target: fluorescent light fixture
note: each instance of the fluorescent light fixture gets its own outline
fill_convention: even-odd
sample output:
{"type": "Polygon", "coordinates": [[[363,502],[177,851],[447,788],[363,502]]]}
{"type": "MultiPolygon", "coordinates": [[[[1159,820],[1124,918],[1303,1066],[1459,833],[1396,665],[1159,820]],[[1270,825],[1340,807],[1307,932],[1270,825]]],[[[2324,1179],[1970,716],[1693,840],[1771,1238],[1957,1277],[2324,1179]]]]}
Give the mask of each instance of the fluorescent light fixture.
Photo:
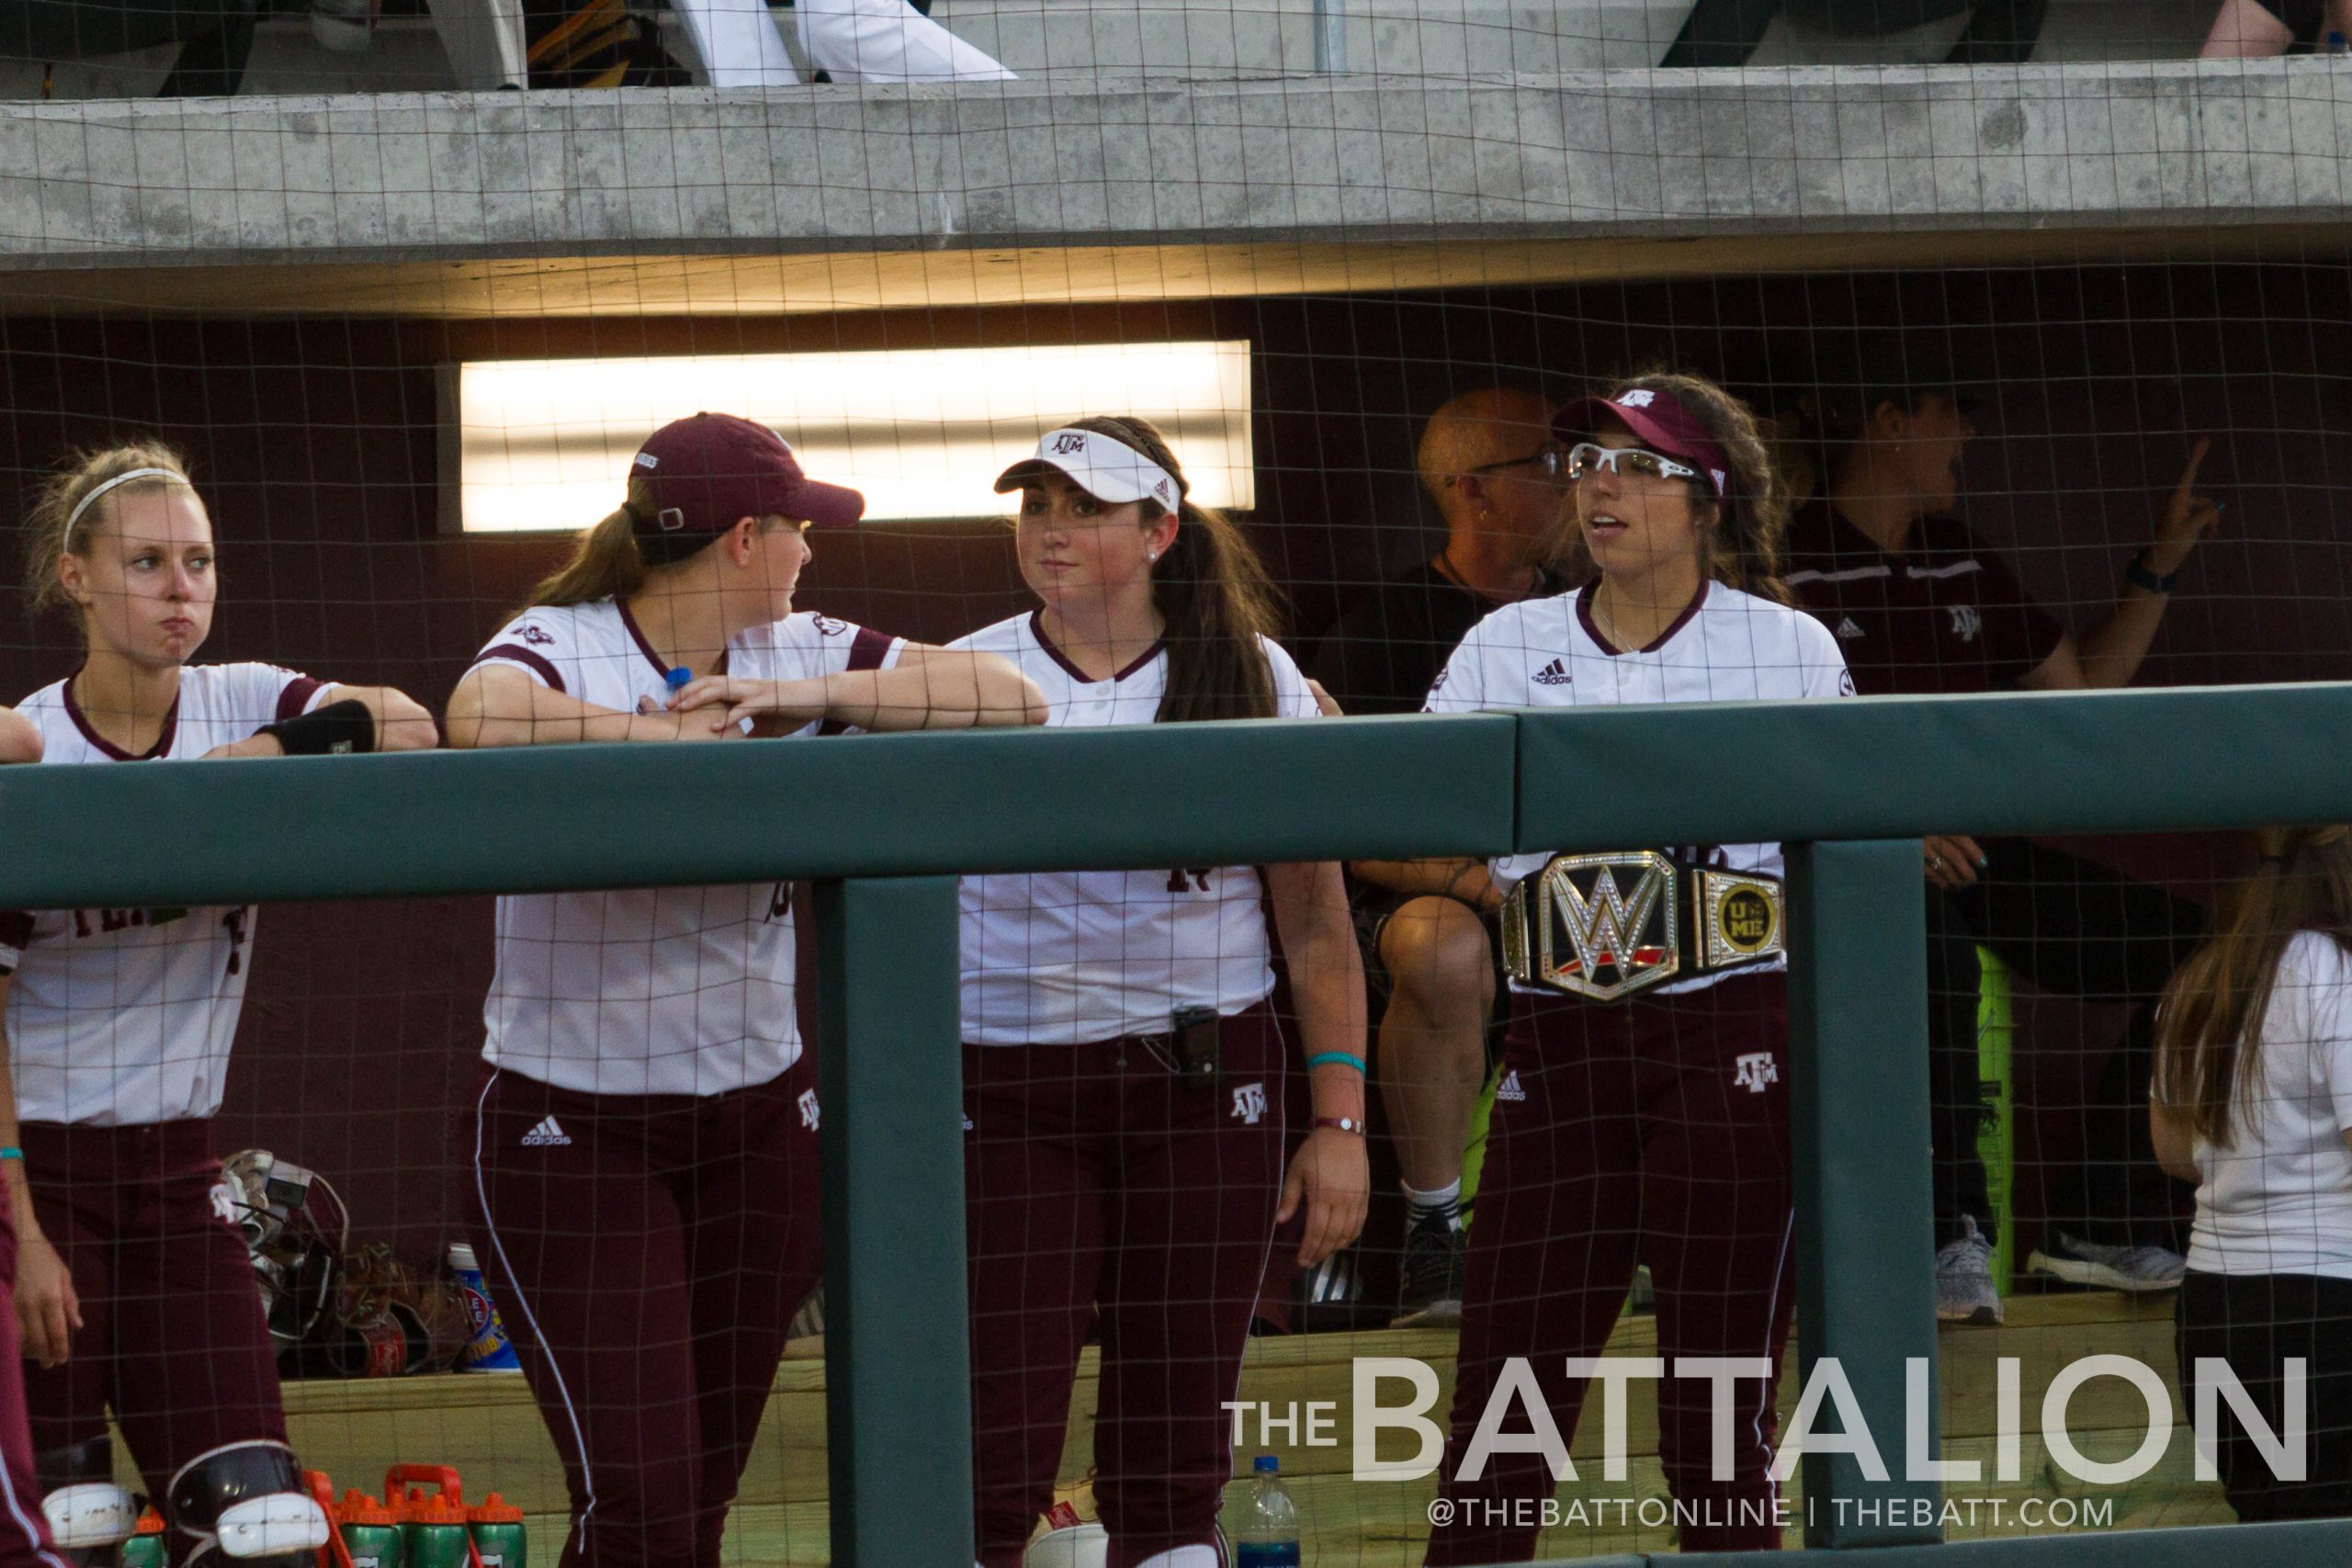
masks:
{"type": "Polygon", "coordinates": [[[470,362],[444,369],[443,467],[445,529],[470,533],[571,532],[590,526],[619,504],[630,459],[645,437],[665,422],[702,410],[737,413],[778,428],[811,475],[865,493],[868,521],[1008,516],[1018,499],[992,493],[994,477],[1031,451],[1042,432],[1086,414],[1142,414],[1168,434],[1201,502],[1245,511],[1254,504],[1248,340],[1236,340],[1059,346],[470,362]]]}

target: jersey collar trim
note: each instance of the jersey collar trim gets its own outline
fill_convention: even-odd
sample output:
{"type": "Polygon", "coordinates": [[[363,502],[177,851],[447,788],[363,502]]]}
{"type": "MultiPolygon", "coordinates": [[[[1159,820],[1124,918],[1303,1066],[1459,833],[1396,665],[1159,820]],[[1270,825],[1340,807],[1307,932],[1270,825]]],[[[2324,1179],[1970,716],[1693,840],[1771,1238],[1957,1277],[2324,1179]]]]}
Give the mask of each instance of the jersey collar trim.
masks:
{"type": "MultiPolygon", "coordinates": [[[[623,624],[635,644],[653,669],[666,680],[671,667],[664,662],[643,632],[624,598],[616,598],[613,602],[623,624]]],[[[711,674],[725,674],[728,669],[729,650],[723,649],[711,674]]]]}
{"type": "MultiPolygon", "coordinates": [[[[1101,680],[1089,674],[1074,663],[1047,636],[1043,626],[1041,611],[1033,611],[1030,619],[1031,632],[1042,650],[1076,682],[1088,685],[1102,683],[1101,680]]],[[[1121,682],[1148,667],[1164,651],[1164,640],[1157,640],[1135,660],[1108,678],[1114,683],[1121,682]]]]}
{"type": "MultiPolygon", "coordinates": [[[[1588,636],[1603,653],[1611,657],[1622,657],[1627,650],[1619,649],[1604,635],[1591,614],[1590,607],[1600,580],[1596,578],[1577,592],[1575,601],[1577,617],[1588,636]]],[[[1703,578],[1698,591],[1687,606],[1652,641],[1633,652],[1645,654],[1657,652],[1673,639],[1693,618],[1707,600],[1713,584],[1703,578]]]]}
{"type": "Polygon", "coordinates": [[[69,677],[63,686],[63,705],[68,716],[85,739],[110,761],[153,761],[168,753],[175,737],[179,695],[175,695],[164,718],[157,741],[148,751],[135,756],[112,743],[97,731],[80,706],[74,695],[74,680],[78,678],[78,670],[74,677],[69,677]]]}

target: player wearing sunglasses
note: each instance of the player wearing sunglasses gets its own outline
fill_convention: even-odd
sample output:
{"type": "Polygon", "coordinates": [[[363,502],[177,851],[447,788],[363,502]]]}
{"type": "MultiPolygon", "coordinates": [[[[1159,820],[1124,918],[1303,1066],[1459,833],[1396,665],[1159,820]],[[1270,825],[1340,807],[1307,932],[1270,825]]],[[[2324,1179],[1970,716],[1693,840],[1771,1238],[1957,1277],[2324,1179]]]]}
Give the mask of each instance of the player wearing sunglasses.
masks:
{"type": "MultiPolygon", "coordinates": [[[[1785,1067],[1788,1028],[1780,845],[1749,843],[1507,856],[1489,864],[1500,890],[1512,1012],[1467,1256],[1457,1387],[1441,1484],[1451,1506],[1429,1544],[1432,1565],[1528,1560],[1558,1477],[1542,1451],[1497,1452],[1474,1436],[1502,1386],[1508,1432],[1556,1431],[1565,1455],[1587,1385],[1567,1369],[1604,1348],[1639,1263],[1648,1264],[1657,1291],[1658,1357],[1778,1369],[1790,1322],[1792,1204],[1785,1067]]],[[[1570,481],[1561,568],[1594,576],[1578,592],[1502,608],[1471,630],[1430,694],[1429,711],[1838,696],[1852,690],[1834,636],[1790,604],[1774,569],[1787,501],[1749,410],[1694,376],[1652,375],[1560,412],[1551,460],[1570,481]]],[[[1685,1551],[1777,1547],[1780,1537],[1772,1465],[1774,1374],[1731,1380],[1728,1465],[1715,1460],[1714,1384],[1672,1377],[1657,1383],[1660,1453],[1685,1551]]]]}

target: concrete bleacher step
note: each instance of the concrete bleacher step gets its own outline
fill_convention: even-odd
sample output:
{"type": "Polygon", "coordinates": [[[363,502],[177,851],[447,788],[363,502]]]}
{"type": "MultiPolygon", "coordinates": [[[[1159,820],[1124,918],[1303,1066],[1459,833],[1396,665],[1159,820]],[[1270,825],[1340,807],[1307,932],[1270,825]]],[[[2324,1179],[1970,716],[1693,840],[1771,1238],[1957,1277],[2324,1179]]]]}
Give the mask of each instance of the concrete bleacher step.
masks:
{"type": "MultiPolygon", "coordinates": [[[[2014,1298],[2003,1329],[1944,1328],[1939,1343],[1944,1456],[1983,1461],[1985,1482],[1952,1490],[2009,1502],[2072,1497],[2112,1507],[2106,1525],[2122,1529],[2220,1521],[2231,1517],[2214,1484],[2196,1482],[2185,1430],[2152,1472],[2125,1487],[2091,1489],[2067,1478],[2039,1440],[2038,1414],[2047,1384],[2070,1361],[2098,1351],[2131,1356],[2156,1369],[2175,1395],[2170,1299],[2086,1293],[2014,1298]],[[2025,1426],[2020,1481],[1993,1480],[1997,1356],[2019,1359],[2025,1426]]],[[[527,1513],[536,1561],[552,1563],[562,1541],[565,1501],[560,1468],[526,1390],[515,1375],[469,1375],[368,1382],[289,1383],[286,1396],[293,1440],[308,1465],[329,1472],[337,1486],[376,1487],[390,1460],[452,1463],[465,1475],[469,1498],[495,1489],[527,1513]]],[[[1453,1336],[1447,1330],[1414,1329],[1261,1339],[1250,1347],[1238,1399],[1284,1408],[1334,1401],[1340,1418],[1331,1447],[1290,1440],[1263,1443],[1254,1424],[1236,1450],[1240,1467],[1253,1452],[1279,1453],[1318,1560],[1373,1567],[1417,1562],[1434,1482],[1359,1483],[1351,1478],[1352,1443],[1346,1419],[1356,1357],[1411,1357],[1430,1365],[1441,1385],[1432,1417],[1442,1422],[1453,1379],[1453,1336]]],[[[780,1372],[729,1534],[729,1562],[812,1564],[827,1560],[824,1383],[820,1340],[796,1341],[780,1372]]],[[[1655,1551],[1669,1546],[1669,1532],[1638,1524],[1640,1500],[1665,1497],[1651,1402],[1638,1391],[1629,1403],[1627,1480],[1600,1479],[1599,1420],[1584,1423],[1571,1448],[1579,1478],[1564,1485],[1561,1497],[1611,1500],[1549,1532],[1546,1553],[1655,1551]]],[[[2070,1404],[2070,1434],[2084,1454],[2116,1461],[2138,1448],[2146,1418],[2138,1395],[2118,1380],[2102,1378],[2085,1387],[2070,1404]]],[[[1068,1488],[1081,1486],[1091,1461],[1098,1355],[1088,1350],[1073,1393],[1070,1431],[1060,1472],[1068,1488]]],[[[1629,1357],[1655,1354],[1655,1321],[1645,1315],[1621,1319],[1609,1353],[1629,1357]]],[[[1987,1512],[1954,1523],[1955,1537],[2007,1532],[1987,1512]]],[[[1781,1396],[1784,1420],[1796,1400],[1793,1343],[1781,1396]]],[[[1409,1438],[1399,1432],[1382,1441],[1383,1458],[1410,1453],[1409,1438]]],[[[1405,1398],[1403,1384],[1385,1384],[1381,1397],[1393,1404],[1405,1398]]],[[[1892,1451],[1900,1435],[1879,1435],[1892,1451]]]]}

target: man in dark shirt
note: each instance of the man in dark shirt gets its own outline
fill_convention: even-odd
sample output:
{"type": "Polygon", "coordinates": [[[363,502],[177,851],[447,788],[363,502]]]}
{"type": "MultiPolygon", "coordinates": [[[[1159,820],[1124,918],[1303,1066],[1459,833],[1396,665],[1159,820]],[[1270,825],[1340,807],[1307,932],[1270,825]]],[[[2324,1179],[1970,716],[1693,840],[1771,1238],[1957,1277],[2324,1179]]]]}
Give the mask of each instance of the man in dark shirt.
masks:
{"type": "MultiPolygon", "coordinates": [[[[1459,1207],[1465,1138],[1487,1069],[1487,1040],[1497,988],[1492,919],[1500,904],[1480,860],[1436,859],[1353,863],[1358,917],[1375,987],[1385,974],[1387,991],[1374,1064],[1409,1206],[1399,1324],[1459,1321],[1462,1247],[1459,1207]]],[[[1310,660],[1309,671],[1350,715],[1420,712],[1430,683],[1468,629],[1498,606],[1561,589],[1544,559],[1558,535],[1562,488],[1541,461],[1552,442],[1550,403],[1532,392],[1498,387],[1464,395],[1442,407],[1426,426],[1418,451],[1419,479],[1447,524],[1447,543],[1430,560],[1346,601],[1310,660]]]]}
{"type": "MultiPolygon", "coordinates": [[[[2126,561],[2123,595],[2098,626],[2079,639],[2030,598],[2007,564],[1954,518],[1961,458],[1975,432],[1965,390],[1935,346],[1906,338],[1867,363],[1843,413],[1830,408],[1833,455],[1824,492],[1797,511],[1784,549],[1784,580],[1837,637],[1860,693],[1917,694],[2125,685],[2151,646],[2182,563],[2219,519],[2219,507],[2192,491],[2208,443],[2198,443],[2151,543],[2126,561]]],[[[1928,899],[1930,1032],[1934,1062],[1939,1314],[1952,1321],[2000,1322],[1985,1232],[1995,1225],[1975,1137],[1983,1109],[1976,1050],[1980,943],[2047,990],[2142,1003],[2122,1048],[2111,1055],[2084,1150],[2089,1187],[2078,1235],[2055,1225],[2031,1265],[2064,1279],[2135,1292],[2176,1286],[2185,1264],[2167,1244],[2170,1203],[2147,1139],[2145,1101],[2152,1001],[2202,931],[2195,907],[2084,861],[2022,841],[1931,836],[1923,844],[1928,899]]]]}

